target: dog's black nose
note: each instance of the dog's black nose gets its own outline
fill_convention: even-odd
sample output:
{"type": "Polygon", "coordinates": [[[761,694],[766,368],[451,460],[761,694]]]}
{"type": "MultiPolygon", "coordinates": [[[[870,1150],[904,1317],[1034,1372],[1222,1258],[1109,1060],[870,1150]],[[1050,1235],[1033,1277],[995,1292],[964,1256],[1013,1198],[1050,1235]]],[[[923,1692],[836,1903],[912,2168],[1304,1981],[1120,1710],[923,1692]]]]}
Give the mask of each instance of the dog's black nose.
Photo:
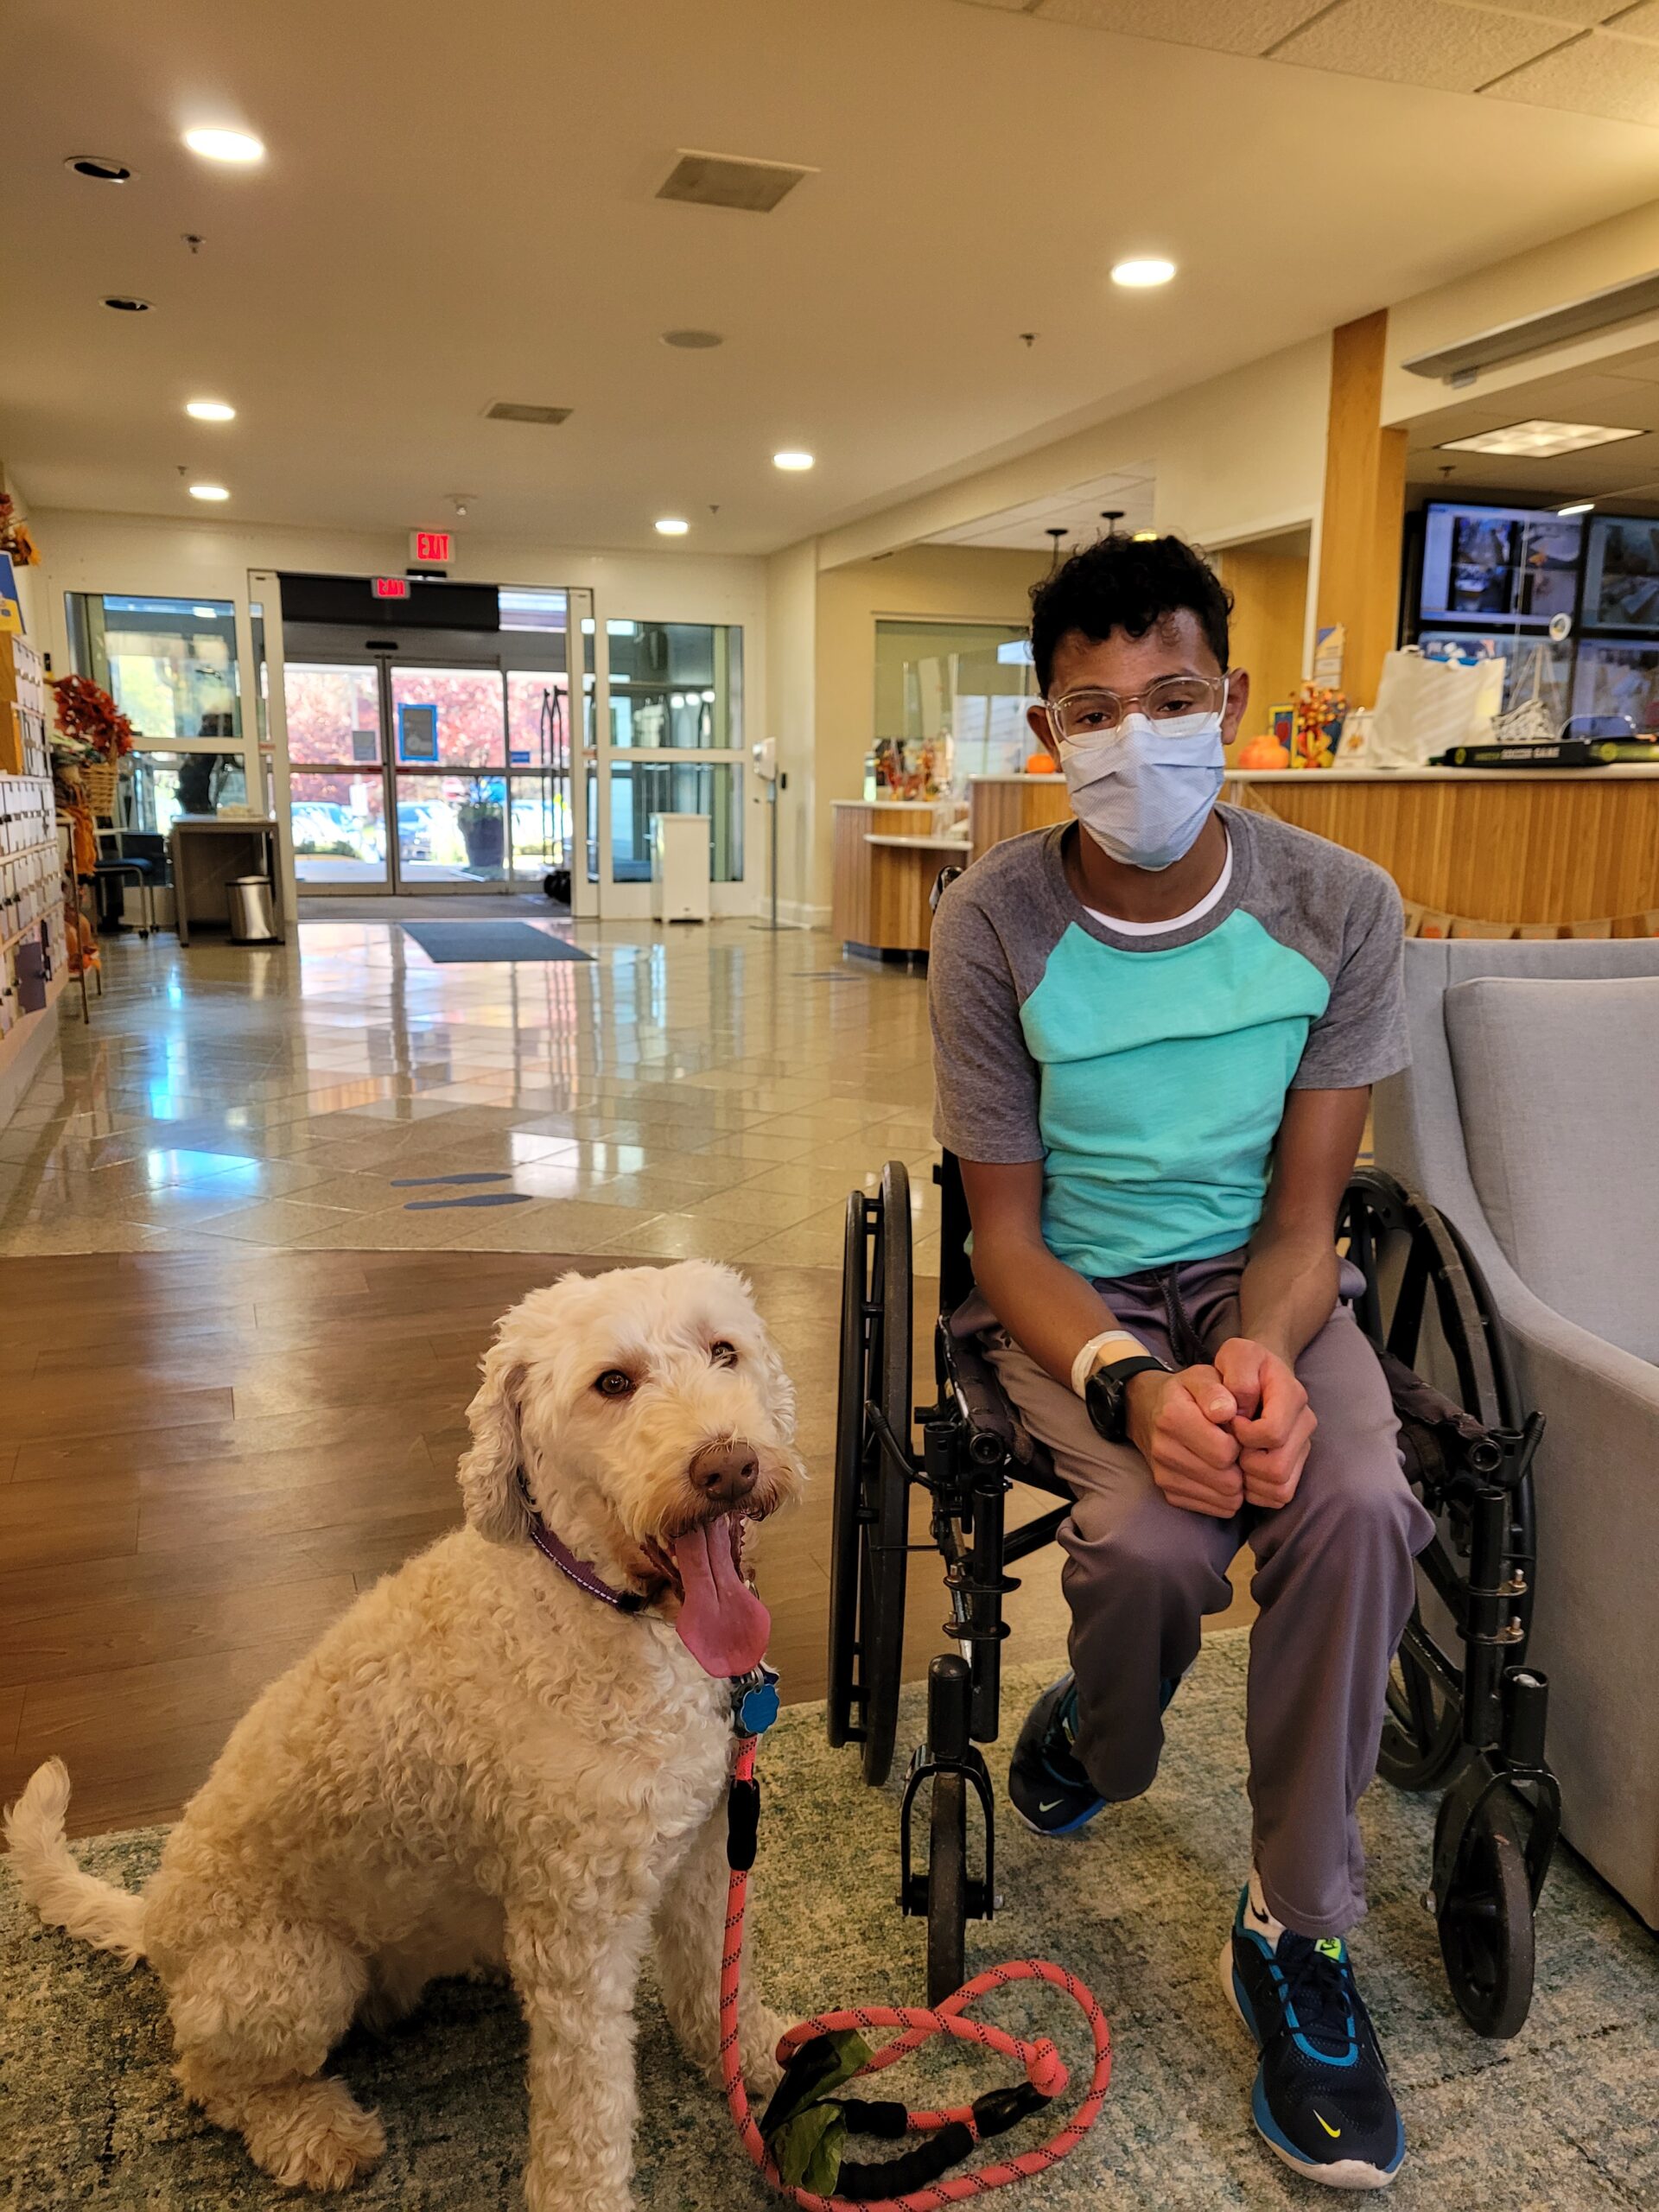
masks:
{"type": "Polygon", "coordinates": [[[689,1470],[693,1486],[722,1504],[736,1505],[753,1491],[759,1472],[759,1461],[751,1446],[739,1439],[704,1445],[693,1457],[689,1470]]]}

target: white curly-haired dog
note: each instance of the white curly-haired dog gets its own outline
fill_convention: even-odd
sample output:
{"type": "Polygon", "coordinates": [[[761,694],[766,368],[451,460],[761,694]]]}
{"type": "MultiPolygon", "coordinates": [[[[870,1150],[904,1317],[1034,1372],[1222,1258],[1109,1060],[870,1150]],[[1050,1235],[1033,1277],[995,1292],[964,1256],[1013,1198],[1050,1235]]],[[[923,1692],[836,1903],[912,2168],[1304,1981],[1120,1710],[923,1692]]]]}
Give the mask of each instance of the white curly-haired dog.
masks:
{"type": "MultiPolygon", "coordinates": [[[[286,2186],[343,2188],[382,2155],[383,2127],[322,2065],[355,2016],[384,2024],[412,2008],[428,1979],[505,1961],[530,2027],[527,2188],[533,2212],[620,2212],[627,2204],[635,2107],[632,2010],[640,1958],[652,1935],[667,2015],[690,2057],[717,2071],[717,1986],[726,1896],[724,1804],[734,1740],[729,1675],[753,1665],[765,1644],[767,1618],[741,1571],[742,1529],[791,1497],[800,1483],[792,1390],[741,1279],[724,1267],[694,1262],[565,1278],[528,1296],[501,1320],[469,1414],[473,1440],[459,1467],[467,1523],[363,1594],[310,1653],[261,1694],[168,1838],[158,1870],[139,1897],[81,1872],[63,1840],[68,1776],[55,1758],[37,1770],[5,1819],[13,1870],[42,1918],[132,1963],[145,1957],[165,1984],[182,2089],[286,2186]]],[[[740,2053],[752,2087],[772,2086],[779,2021],[746,1989],[740,2053]]]]}

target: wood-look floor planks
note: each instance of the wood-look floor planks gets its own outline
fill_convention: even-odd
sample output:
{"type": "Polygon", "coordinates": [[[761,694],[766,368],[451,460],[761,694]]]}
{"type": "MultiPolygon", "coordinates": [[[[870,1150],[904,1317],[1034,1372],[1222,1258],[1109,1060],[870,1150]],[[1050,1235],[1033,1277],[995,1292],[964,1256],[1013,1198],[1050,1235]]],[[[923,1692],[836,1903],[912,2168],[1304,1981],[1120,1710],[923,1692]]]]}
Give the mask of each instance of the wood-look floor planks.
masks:
{"type": "MultiPolygon", "coordinates": [[[[226,1251],[0,1260],[0,1311],[19,1359],[0,1389],[0,1802],[53,1751],[69,1759],[74,1834],[171,1817],[202,1780],[237,1717],[362,1589],[461,1521],[454,1471],[467,1435],[464,1414],[496,1320],[517,1299],[569,1268],[610,1265],[537,1254],[226,1251]]],[[[801,1445],[811,1477],[804,1503],[760,1533],[756,1556],[774,1621],[772,1652],[791,1701],[823,1694],[839,1284],[825,1269],[753,1268],[755,1292],[798,1389],[801,1445]]],[[[1008,1611],[1020,1656],[1060,1658],[1067,1624],[1056,1549],[1024,1561],[1008,1611]]],[[[946,1605],[937,1562],[925,1552],[911,1560],[906,1670],[918,1675],[942,1644],[946,1605]]],[[[918,1368],[929,1365],[929,1285],[918,1285],[918,1368]]]]}

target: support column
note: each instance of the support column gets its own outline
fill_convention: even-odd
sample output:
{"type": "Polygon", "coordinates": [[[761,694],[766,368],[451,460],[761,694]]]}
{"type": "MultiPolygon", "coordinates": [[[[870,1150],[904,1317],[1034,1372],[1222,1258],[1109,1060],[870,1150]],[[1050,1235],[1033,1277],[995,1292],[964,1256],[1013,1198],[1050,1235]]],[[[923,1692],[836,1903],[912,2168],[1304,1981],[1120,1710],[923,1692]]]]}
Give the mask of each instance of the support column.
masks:
{"type": "Polygon", "coordinates": [[[1381,426],[1380,414],[1388,315],[1381,309],[1333,331],[1326,460],[1316,607],[1319,628],[1341,624],[1345,633],[1342,684],[1352,705],[1373,705],[1383,657],[1395,643],[1399,600],[1407,431],[1381,426]]]}

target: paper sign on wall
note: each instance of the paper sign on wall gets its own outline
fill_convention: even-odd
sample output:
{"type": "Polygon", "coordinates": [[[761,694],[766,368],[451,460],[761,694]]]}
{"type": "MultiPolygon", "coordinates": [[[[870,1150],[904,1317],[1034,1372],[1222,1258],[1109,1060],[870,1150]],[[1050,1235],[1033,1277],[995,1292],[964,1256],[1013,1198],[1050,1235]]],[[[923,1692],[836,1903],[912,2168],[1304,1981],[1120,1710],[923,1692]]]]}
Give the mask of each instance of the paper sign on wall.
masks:
{"type": "Polygon", "coordinates": [[[438,710],[435,703],[399,704],[397,710],[398,757],[403,762],[438,762],[438,710]]]}

